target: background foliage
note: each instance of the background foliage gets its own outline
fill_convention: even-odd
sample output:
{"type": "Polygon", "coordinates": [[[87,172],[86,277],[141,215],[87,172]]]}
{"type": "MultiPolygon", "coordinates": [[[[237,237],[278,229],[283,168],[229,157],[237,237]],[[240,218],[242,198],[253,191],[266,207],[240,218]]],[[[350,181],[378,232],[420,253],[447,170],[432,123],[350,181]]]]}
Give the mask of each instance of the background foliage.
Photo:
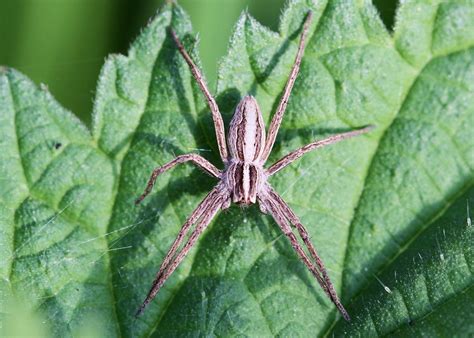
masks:
{"type": "MultiPolygon", "coordinates": [[[[45,83],[61,104],[76,114],[81,120],[90,126],[92,105],[99,73],[105,59],[111,53],[126,54],[131,42],[164,2],[163,0],[91,0],[69,1],[45,0],[1,0],[0,5],[0,65],[7,65],[23,72],[37,83],[45,83]]],[[[179,2],[190,16],[195,32],[198,32],[201,40],[199,49],[203,67],[211,88],[215,88],[217,61],[225,55],[232,27],[242,11],[246,9],[263,24],[273,29],[277,29],[279,17],[285,0],[183,0],[179,2]]],[[[392,27],[396,0],[376,0],[375,3],[388,27],[392,27]]]]}
{"type": "Polygon", "coordinates": [[[157,266],[186,216],[215,182],[189,167],[180,167],[159,181],[153,194],[141,208],[133,208],[133,200],[143,187],[151,168],[180,153],[196,151],[218,164],[210,115],[188,70],[165,30],[171,24],[185,39],[185,43],[198,59],[189,19],[181,9],[166,7],[143,31],[125,56],[112,55],[102,68],[95,98],[92,133],[56,102],[45,87],[36,87],[27,77],[11,69],[0,68],[0,180],[0,249],[3,259],[0,264],[1,322],[7,334],[34,327],[34,334],[120,336],[177,335],[298,335],[303,336],[324,335],[469,335],[473,333],[472,227],[468,223],[466,206],[473,197],[474,140],[468,127],[473,121],[474,46],[474,7],[470,2],[406,1],[398,12],[393,36],[385,29],[374,7],[368,1],[290,1],[274,34],[248,15],[241,15],[234,29],[229,49],[220,66],[217,85],[218,100],[227,123],[237,102],[246,92],[257,96],[267,122],[283,87],[295,53],[297,35],[307,8],[313,8],[315,18],[306,55],[272,160],[316,137],[367,124],[375,124],[378,129],[369,135],[312,154],[271,180],[305,222],[354,320],[350,323],[342,322],[272,222],[253,208],[242,210],[235,207],[221,214],[142,318],[135,320],[132,315],[147,291],[157,266]],[[34,313],[27,325],[16,318],[30,318],[24,311],[34,313]]]}

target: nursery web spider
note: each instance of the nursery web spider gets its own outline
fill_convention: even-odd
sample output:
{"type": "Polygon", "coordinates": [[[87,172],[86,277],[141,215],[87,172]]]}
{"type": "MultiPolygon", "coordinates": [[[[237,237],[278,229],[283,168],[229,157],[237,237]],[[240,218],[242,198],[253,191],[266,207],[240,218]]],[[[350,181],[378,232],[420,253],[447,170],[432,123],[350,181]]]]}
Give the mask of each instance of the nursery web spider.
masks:
{"type": "Polygon", "coordinates": [[[142,195],[136,200],[136,204],[140,203],[151,191],[158,176],[169,170],[178,164],[190,161],[220,181],[217,184],[191,214],[183,226],[163,261],[146,298],[137,312],[138,317],[149,303],[156,295],[165,282],[182,261],[219,210],[228,208],[232,202],[242,205],[249,205],[258,202],[261,211],[272,216],[300,258],[314,276],[324,291],[346,320],[351,319],[339,299],[322,261],[311,242],[307,231],[297,216],[283,199],[268,183],[268,178],[281,170],[308,152],[367,132],[372,128],[364,128],[334,135],[304,146],[286,155],[268,168],[263,167],[272,149],[296,78],[298,74],[305,46],[309,26],[312,20],[312,12],[308,12],[304,23],[295,60],[276,112],[271,122],[267,136],[260,109],[255,98],[251,96],[245,96],[237,106],[230,125],[227,145],[223,120],[216,102],[209,90],[198,68],[188,54],[175,32],[171,30],[171,34],[181,54],[189,66],[207,101],[213,118],[219,152],[224,165],[224,170],[220,170],[204,158],[196,154],[187,154],[178,156],[168,163],[154,170],[142,195]],[[306,253],[293,231],[292,226],[296,229],[310,255],[306,253]],[[183,241],[193,225],[194,229],[184,245],[183,241]]]}

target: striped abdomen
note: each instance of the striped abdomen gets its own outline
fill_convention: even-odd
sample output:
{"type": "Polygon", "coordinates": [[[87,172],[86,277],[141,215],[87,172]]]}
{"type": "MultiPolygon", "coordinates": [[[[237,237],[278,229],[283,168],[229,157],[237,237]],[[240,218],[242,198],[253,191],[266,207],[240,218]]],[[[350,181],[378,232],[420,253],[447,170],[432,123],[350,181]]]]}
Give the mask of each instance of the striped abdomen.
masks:
{"type": "Polygon", "coordinates": [[[231,160],[227,173],[227,179],[230,185],[233,189],[232,199],[234,203],[248,204],[255,203],[258,189],[263,179],[263,171],[262,164],[260,160],[265,144],[265,128],[260,110],[256,101],[252,96],[245,96],[237,107],[231,122],[229,132],[228,143],[231,160]]]}

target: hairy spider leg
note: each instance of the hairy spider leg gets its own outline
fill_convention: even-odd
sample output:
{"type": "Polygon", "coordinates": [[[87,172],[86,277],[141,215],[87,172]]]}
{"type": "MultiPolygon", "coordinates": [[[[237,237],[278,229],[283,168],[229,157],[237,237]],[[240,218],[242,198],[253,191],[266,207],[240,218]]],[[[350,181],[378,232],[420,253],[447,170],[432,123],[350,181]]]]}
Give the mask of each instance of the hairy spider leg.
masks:
{"type": "Polygon", "coordinates": [[[144,192],[135,202],[135,204],[141,203],[146,196],[151,192],[157,178],[162,174],[167,171],[171,169],[178,164],[184,163],[190,161],[199,167],[212,176],[216,178],[220,178],[221,171],[208,161],[204,158],[199,155],[195,154],[186,154],[184,155],[179,155],[174,159],[162,166],[155,168],[152,173],[150,177],[144,192]]]}
{"type": "Polygon", "coordinates": [[[309,11],[305,20],[301,35],[298,49],[294,64],[291,71],[275,114],[272,119],[271,123],[269,127],[264,150],[261,158],[263,164],[268,159],[275,142],[288,102],[290,95],[299,71],[301,62],[306,44],[306,40],[310,24],[311,24],[313,15],[312,11],[309,11]]]}
{"type": "Polygon", "coordinates": [[[187,63],[193,75],[201,89],[205,97],[211,111],[215,127],[216,136],[220,155],[223,162],[227,164],[228,158],[228,154],[226,142],[225,137],[225,129],[223,120],[218,106],[215,100],[211,94],[201,73],[199,69],[193,61],[187,52],[182,43],[174,31],[171,28],[171,34],[177,46],[179,51],[187,63]]]}
{"type": "Polygon", "coordinates": [[[265,210],[265,212],[271,215],[282,231],[288,238],[294,249],[300,258],[305,264],[310,271],[315,277],[322,288],[329,297],[331,297],[328,289],[320,273],[311,261],[297,240],[291,229],[290,225],[283,213],[277,205],[277,203],[273,200],[266,194],[259,194],[258,198],[260,206],[260,208],[265,210]]]}
{"type": "Polygon", "coordinates": [[[136,313],[137,317],[141,315],[146,307],[155,297],[166,281],[179,265],[196,242],[201,233],[205,230],[219,210],[224,208],[228,205],[229,195],[219,184],[208,195],[196,210],[200,208],[204,204],[205,208],[193,213],[188,220],[183,226],[177,238],[170,249],[158,272],[150,290],[146,298],[136,313]],[[197,220],[196,227],[180,252],[171,260],[175,254],[184,237],[192,224],[188,221],[193,218],[195,224],[197,220]],[[199,214],[198,218],[195,214],[199,214]]]}
{"type": "Polygon", "coordinates": [[[264,209],[268,211],[274,219],[284,234],[289,240],[295,251],[316,279],[322,288],[341,313],[346,320],[350,320],[350,317],[347,312],[339,301],[338,298],[334,299],[325,281],[321,275],[317,267],[313,264],[296,237],[292,230],[288,220],[279,206],[277,201],[270,196],[261,194],[259,197],[259,202],[263,205],[264,209]]]}
{"type": "Polygon", "coordinates": [[[290,222],[297,230],[300,236],[314,260],[324,280],[330,298],[336,306],[344,318],[349,322],[350,317],[339,299],[325,267],[315,248],[314,247],[309,238],[308,232],[301,222],[298,217],[278,193],[267,184],[267,191],[271,200],[276,202],[284,217],[288,219],[290,222]]]}
{"type": "Polygon", "coordinates": [[[313,142],[293,151],[277,161],[273,164],[266,170],[266,173],[269,177],[287,166],[293,162],[301,157],[308,152],[318,148],[320,148],[336,143],[345,139],[351,138],[371,131],[375,127],[371,126],[368,126],[361,129],[351,131],[333,135],[325,139],[313,142]]]}
{"type": "Polygon", "coordinates": [[[164,259],[156,276],[155,280],[157,280],[163,273],[166,268],[167,268],[170,261],[174,256],[178,248],[179,248],[188,232],[191,226],[197,222],[199,218],[203,215],[205,211],[209,209],[215,201],[217,196],[219,192],[219,188],[215,187],[205,198],[198,206],[188,218],[183,225],[181,229],[164,259]]]}

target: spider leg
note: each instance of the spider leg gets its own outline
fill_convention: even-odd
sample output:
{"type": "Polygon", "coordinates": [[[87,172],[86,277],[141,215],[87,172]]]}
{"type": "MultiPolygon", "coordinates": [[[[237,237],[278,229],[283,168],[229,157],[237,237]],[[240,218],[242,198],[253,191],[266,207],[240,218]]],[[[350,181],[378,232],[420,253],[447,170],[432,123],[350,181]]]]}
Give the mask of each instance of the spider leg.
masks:
{"type": "Polygon", "coordinates": [[[217,104],[215,100],[211,94],[201,73],[199,69],[194,62],[187,52],[182,43],[176,34],[172,29],[171,34],[181,54],[185,60],[205,97],[211,111],[215,127],[217,141],[220,154],[222,160],[225,164],[228,159],[228,155],[226,142],[225,137],[225,129],[223,120],[217,104]]]}
{"type": "Polygon", "coordinates": [[[272,216],[280,227],[280,228],[290,241],[291,245],[306,266],[316,278],[316,279],[321,287],[331,300],[345,319],[349,321],[350,317],[343,305],[341,303],[328,276],[323,264],[312,244],[310,243],[312,249],[310,249],[308,245],[309,241],[306,230],[302,226],[300,222],[295,226],[300,234],[314,259],[316,260],[318,267],[313,264],[299,242],[292,230],[289,221],[293,223],[292,218],[293,212],[289,213],[286,209],[290,209],[281,198],[277,198],[278,195],[268,186],[265,192],[259,195],[259,202],[263,204],[265,210],[267,210],[272,216]],[[301,235],[302,233],[306,233],[306,236],[301,235]]]}
{"type": "Polygon", "coordinates": [[[328,289],[320,273],[314,265],[310,260],[308,256],[304,251],[293,232],[287,218],[284,215],[281,209],[275,201],[266,193],[258,195],[259,203],[264,210],[271,215],[279,226],[282,231],[288,238],[292,246],[300,258],[315,277],[320,285],[328,296],[331,297],[328,289]]]}
{"type": "Polygon", "coordinates": [[[264,163],[266,161],[272,149],[286,109],[289,97],[299,71],[301,62],[304,52],[308,30],[312,20],[312,11],[309,11],[305,20],[294,65],[293,66],[285,87],[276,112],[272,119],[268,132],[266,144],[261,158],[264,163]]]}
{"type": "Polygon", "coordinates": [[[325,139],[313,142],[302,147],[288,154],[276,162],[268,168],[266,172],[268,176],[272,175],[279,171],[301,157],[308,152],[312,150],[336,143],[345,139],[351,138],[368,132],[372,130],[374,126],[367,126],[367,127],[360,129],[342,133],[333,135],[325,139]]]}
{"type": "Polygon", "coordinates": [[[205,230],[219,210],[227,206],[227,201],[229,197],[227,192],[222,185],[219,185],[212,190],[191,215],[183,226],[176,239],[165,258],[157,274],[150,290],[146,298],[138,310],[136,316],[141,315],[146,307],[153,299],[166,281],[179,265],[196,242],[201,233],[205,230]],[[196,226],[190,237],[181,250],[176,256],[176,253],[191,225],[197,222],[196,226]]]}
{"type": "Polygon", "coordinates": [[[171,169],[178,164],[186,162],[191,161],[196,165],[208,173],[212,176],[218,178],[220,177],[221,171],[208,161],[204,158],[199,155],[195,154],[187,154],[183,155],[180,155],[171,161],[162,166],[155,168],[150,177],[144,192],[135,202],[135,204],[138,204],[151,192],[156,180],[158,176],[167,171],[171,169]]]}
{"type": "Polygon", "coordinates": [[[270,199],[276,203],[284,216],[294,225],[316,264],[320,273],[324,280],[330,298],[336,306],[344,318],[349,321],[350,317],[345,309],[339,299],[325,267],[315,248],[314,247],[309,238],[308,232],[301,222],[298,217],[280,195],[274,191],[271,187],[268,186],[267,191],[270,199]]]}
{"type": "Polygon", "coordinates": [[[170,261],[174,256],[177,250],[182,243],[189,230],[192,225],[196,223],[198,219],[202,216],[204,212],[210,208],[215,201],[218,196],[219,191],[219,187],[216,187],[209,193],[193,212],[188,218],[182,227],[179,233],[168,252],[164,259],[156,276],[157,279],[161,275],[167,267],[170,261]]]}

